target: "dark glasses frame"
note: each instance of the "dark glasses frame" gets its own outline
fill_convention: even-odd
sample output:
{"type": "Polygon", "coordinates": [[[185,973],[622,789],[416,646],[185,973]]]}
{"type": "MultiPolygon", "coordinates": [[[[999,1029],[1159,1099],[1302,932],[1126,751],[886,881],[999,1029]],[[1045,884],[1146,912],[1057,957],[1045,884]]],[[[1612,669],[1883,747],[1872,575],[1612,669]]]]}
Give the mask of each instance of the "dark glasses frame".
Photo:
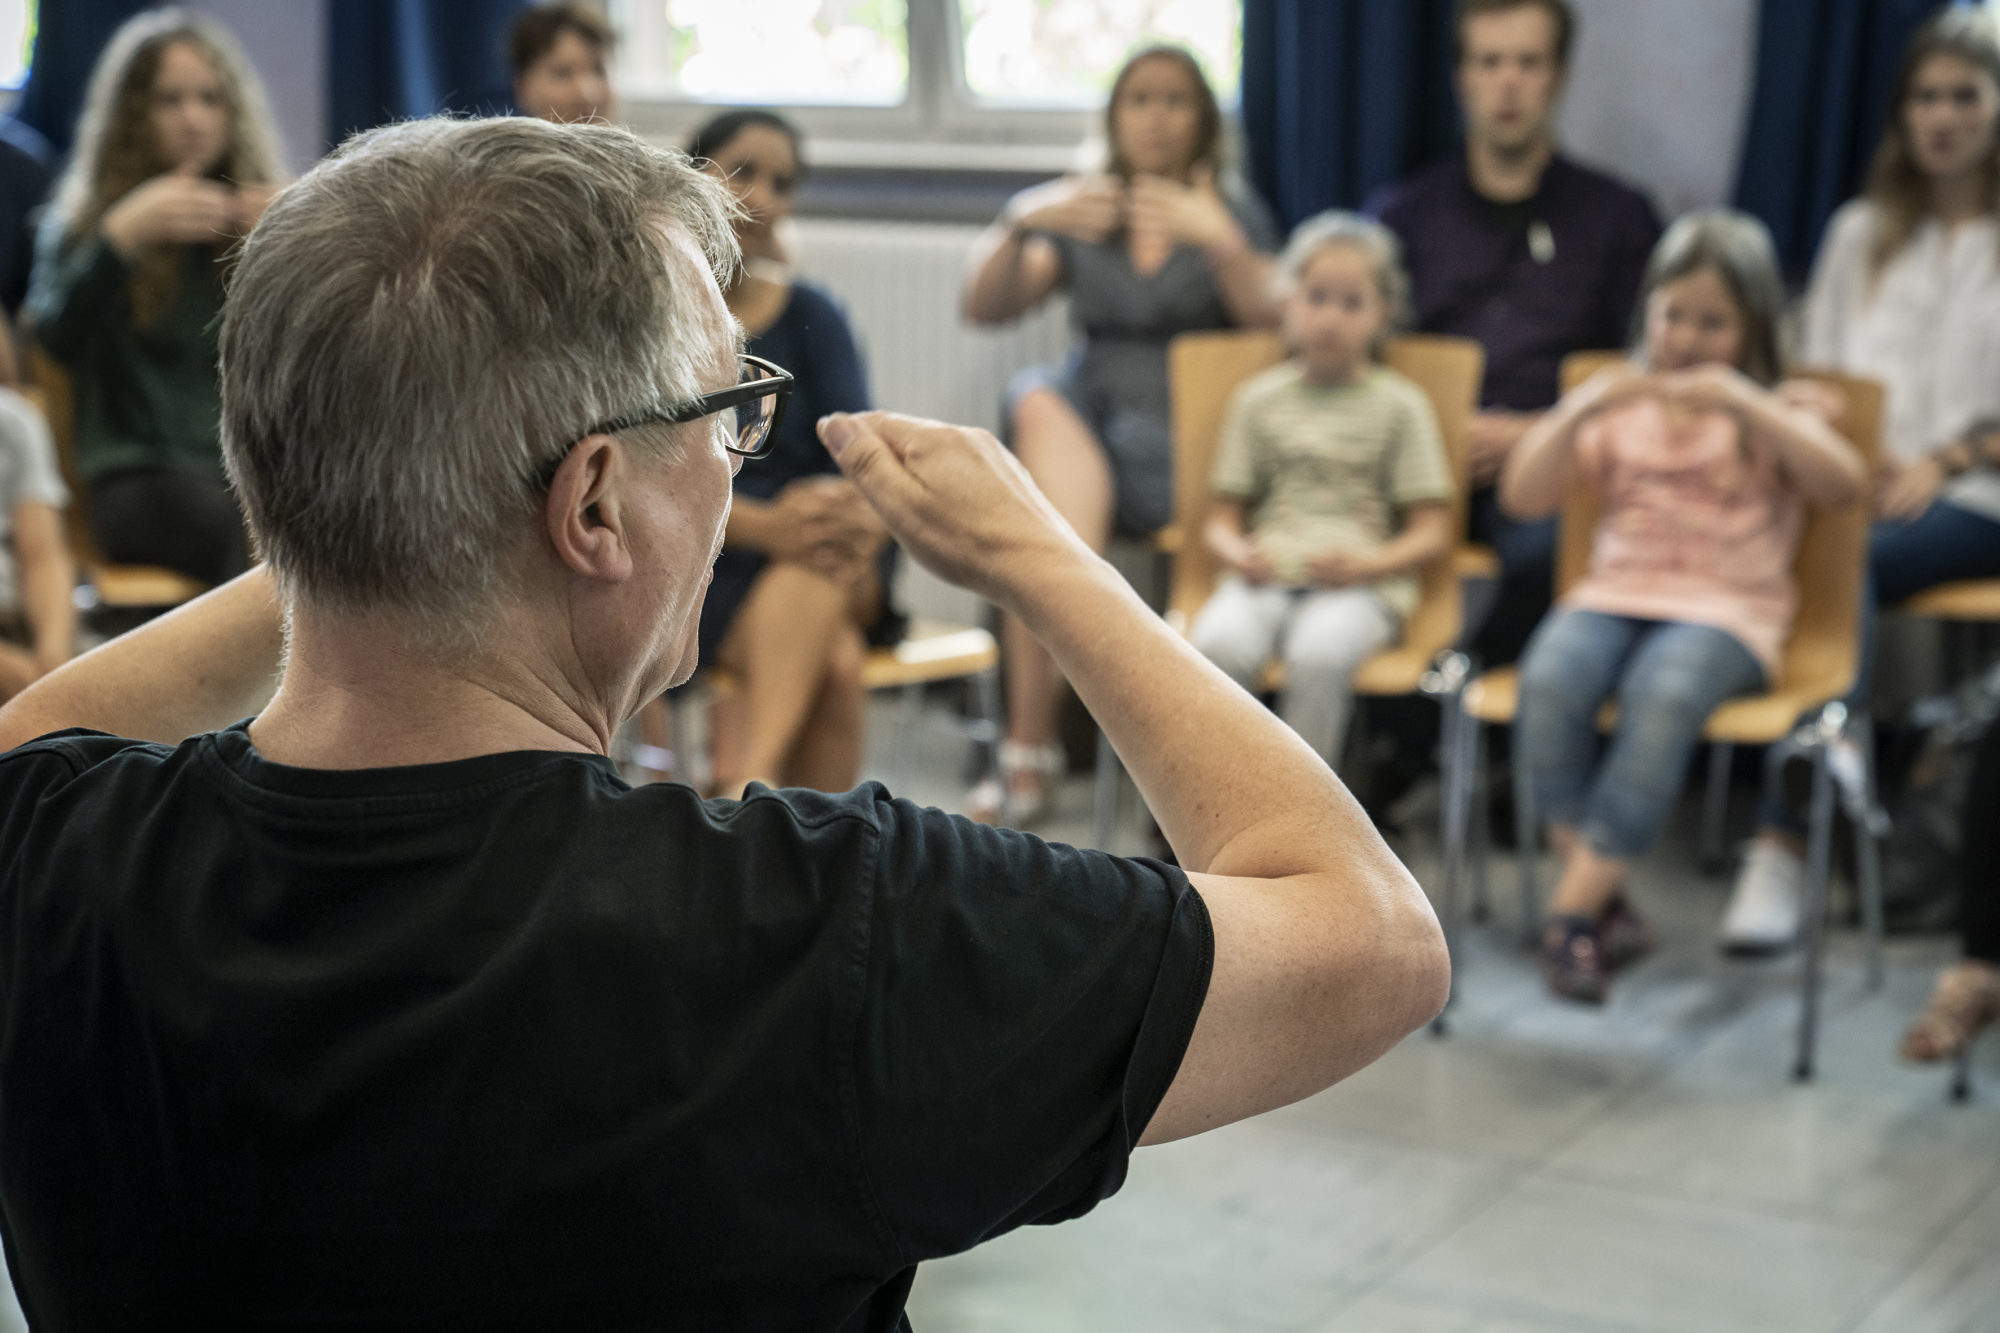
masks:
{"type": "Polygon", "coordinates": [[[614,434],[646,425],[659,423],[682,424],[737,407],[756,398],[775,395],[777,399],[763,435],[754,448],[744,449],[725,442],[725,449],[748,458],[761,457],[770,451],[794,382],[794,375],[769,360],[745,353],[738,356],[741,361],[766,372],[766,376],[695,397],[680,404],[646,409],[591,426],[583,434],[614,434]]]}
{"type": "MultiPolygon", "coordinates": [[[[650,424],[683,424],[735,408],[757,398],[774,395],[776,399],[762,435],[752,448],[743,448],[733,442],[726,442],[724,448],[749,460],[766,456],[772,449],[796,377],[771,361],[746,353],[739,353],[738,360],[766,373],[764,377],[745,381],[675,404],[645,409],[590,426],[579,435],[577,440],[598,434],[616,434],[650,424]]],[[[538,490],[548,491],[561,464],[575,442],[543,463],[534,480],[538,490]]]]}

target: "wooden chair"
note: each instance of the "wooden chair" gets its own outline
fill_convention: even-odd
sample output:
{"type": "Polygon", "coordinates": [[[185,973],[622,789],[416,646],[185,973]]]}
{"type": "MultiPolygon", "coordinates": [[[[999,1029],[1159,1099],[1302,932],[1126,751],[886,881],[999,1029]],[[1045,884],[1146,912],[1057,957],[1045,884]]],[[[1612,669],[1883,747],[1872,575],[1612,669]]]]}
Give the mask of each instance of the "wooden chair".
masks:
{"type": "Polygon", "coordinates": [[[91,595],[87,600],[79,589],[81,609],[90,610],[97,606],[137,610],[163,609],[178,605],[208,590],[206,584],[182,573],[161,567],[113,564],[103,559],[96,549],[87,516],[86,490],[77,470],[74,453],[74,409],[68,373],[39,347],[30,347],[30,364],[35,384],[24,392],[36,403],[48,421],[57,447],[58,461],[72,500],[67,511],[67,534],[91,595]]]}
{"type": "Polygon", "coordinates": [[[1980,658],[1978,636],[1983,627],[2000,623],[2000,578],[1962,580],[1925,589],[1892,609],[1899,614],[1940,621],[1945,633],[1943,657],[1949,683],[1953,685],[1979,668],[1980,658]]]}
{"type": "MultiPolygon", "coordinates": [[[[1802,731],[1814,762],[1801,1019],[1795,1076],[1804,1081],[1812,1072],[1833,814],[1827,747],[1850,724],[1844,700],[1858,672],[1860,611],[1870,512],[1865,496],[1841,507],[1809,510],[1793,567],[1800,603],[1773,687],[1764,694],[1731,700],[1711,715],[1703,734],[1711,746],[1710,805],[1718,810],[1733,745],[1769,745],[1793,736],[1802,717],[1817,714],[1802,731]]],[[[1512,724],[1518,707],[1519,673],[1511,666],[1483,674],[1464,688],[1447,785],[1453,799],[1470,802],[1484,726],[1512,724]]],[[[1883,389],[1878,383],[1829,372],[1799,371],[1796,375],[1829,383],[1841,391],[1844,407],[1838,427],[1871,469],[1879,447],[1883,389]]],[[[1591,488],[1577,487],[1563,503],[1556,574],[1558,597],[1587,571],[1602,500],[1591,488]]],[[[1524,926],[1530,944],[1538,942],[1537,825],[1518,745],[1514,795],[1524,926]]],[[[1861,875],[1870,989],[1881,984],[1881,899],[1878,855],[1872,828],[1861,822],[1861,875]]],[[[1619,356],[1615,353],[1585,353],[1566,359],[1562,380],[1567,391],[1619,356]]],[[[1463,846],[1445,848],[1447,875],[1463,862],[1463,846]]],[[[1607,705],[1599,726],[1615,727],[1615,709],[1607,705]]],[[[1448,829],[1467,825],[1463,816],[1446,821],[1448,829]]],[[[1446,886],[1445,901],[1456,903],[1455,886],[1446,886]]]]}
{"type": "MultiPolygon", "coordinates": [[[[899,643],[870,651],[862,671],[863,687],[870,693],[894,689],[901,691],[903,715],[897,730],[897,749],[904,753],[920,722],[923,690],[929,684],[960,679],[972,681],[976,714],[966,729],[970,738],[983,747],[988,775],[998,776],[998,745],[1001,733],[998,646],[993,634],[982,628],[913,619],[899,643]]],[[[725,667],[705,668],[708,698],[725,697],[742,688],[739,678],[725,667]]]]}
{"type": "MultiPolygon", "coordinates": [[[[1173,563],[1165,616],[1184,635],[1220,579],[1221,567],[1201,537],[1211,498],[1213,462],[1224,414],[1233,392],[1246,380],[1285,359],[1282,337],[1266,330],[1180,334],[1169,346],[1169,364],[1176,510],[1174,520],[1156,539],[1173,563]]],[[[1493,570],[1490,552],[1464,548],[1432,562],[1422,571],[1419,603],[1406,623],[1400,643],[1363,663],[1352,683],[1357,696],[1394,697],[1417,693],[1439,654],[1457,644],[1462,624],[1461,577],[1493,570]]],[[[1432,336],[1407,336],[1390,340],[1384,363],[1422,387],[1433,406],[1456,480],[1453,501],[1455,529],[1463,532],[1465,519],[1467,440],[1484,368],[1484,351],[1472,340],[1432,336]]],[[[1093,842],[1107,848],[1115,831],[1123,768],[1111,746],[1100,735],[1093,842]]],[[[1266,691],[1283,688],[1282,664],[1271,662],[1260,681],[1266,691]]]]}

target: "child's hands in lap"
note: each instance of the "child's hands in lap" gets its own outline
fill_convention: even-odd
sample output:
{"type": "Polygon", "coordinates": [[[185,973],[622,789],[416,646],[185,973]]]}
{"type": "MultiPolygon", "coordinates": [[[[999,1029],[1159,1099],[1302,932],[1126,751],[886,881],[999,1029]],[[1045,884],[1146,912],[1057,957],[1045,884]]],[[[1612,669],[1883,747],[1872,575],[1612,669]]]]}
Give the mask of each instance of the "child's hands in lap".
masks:
{"type": "Polygon", "coordinates": [[[1376,581],[1381,575],[1380,563],[1374,555],[1346,550],[1330,550],[1308,558],[1306,562],[1306,573],[1315,586],[1327,588],[1341,588],[1362,585],[1376,581]]]}

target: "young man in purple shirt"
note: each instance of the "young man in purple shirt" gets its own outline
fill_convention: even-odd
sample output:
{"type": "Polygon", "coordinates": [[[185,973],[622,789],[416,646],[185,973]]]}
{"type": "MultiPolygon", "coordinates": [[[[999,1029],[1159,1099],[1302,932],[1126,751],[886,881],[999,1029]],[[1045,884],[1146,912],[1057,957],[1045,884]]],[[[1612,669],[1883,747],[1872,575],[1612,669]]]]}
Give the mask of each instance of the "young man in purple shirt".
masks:
{"type": "Polygon", "coordinates": [[[1554,521],[1520,523],[1500,513],[1492,486],[1509,453],[1536,414],[1557,401],[1560,361],[1574,351],[1625,346],[1644,266],[1661,229],[1651,204],[1636,190],[1558,154],[1553,131],[1575,25],[1566,0],[1460,0],[1455,14],[1457,87],[1465,123],[1465,151],[1383,192],[1372,210],[1400,237],[1412,283],[1415,324],[1422,331],[1471,337],[1483,345],[1487,360],[1481,407],[1472,429],[1471,536],[1496,548],[1504,568],[1498,598],[1479,640],[1480,653],[1488,663],[1514,660],[1550,601],[1554,546],[1554,521]]]}

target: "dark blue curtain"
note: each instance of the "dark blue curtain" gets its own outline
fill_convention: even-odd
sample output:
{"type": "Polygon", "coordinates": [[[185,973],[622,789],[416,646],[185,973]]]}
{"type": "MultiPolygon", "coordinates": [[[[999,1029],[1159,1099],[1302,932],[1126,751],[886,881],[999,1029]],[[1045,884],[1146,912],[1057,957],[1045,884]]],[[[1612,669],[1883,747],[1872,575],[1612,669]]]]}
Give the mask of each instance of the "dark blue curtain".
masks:
{"type": "Polygon", "coordinates": [[[1736,191],[1737,205],[1761,218],[1771,230],[1787,269],[1796,275],[1806,271],[1829,215],[1858,191],[1884,124],[1891,80],[1907,39],[1926,16],[1940,8],[1936,0],[1762,0],[1753,99],[1736,191]]]}
{"type": "Polygon", "coordinates": [[[398,119],[448,111],[495,113],[510,109],[511,83],[505,46],[507,30],[530,0],[331,0],[329,8],[329,129],[336,142],[355,131],[398,119]]]}
{"type": "Polygon", "coordinates": [[[106,42],[121,23],[150,5],[144,0],[45,0],[39,7],[36,39],[30,72],[15,111],[20,119],[42,133],[63,154],[69,150],[91,72],[106,42]]]}
{"type": "Polygon", "coordinates": [[[1450,76],[1451,0],[1244,0],[1242,114],[1253,181],[1287,226],[1328,207],[1358,207],[1376,190],[1451,149],[1457,135],[1457,116],[1450,76]]]}

